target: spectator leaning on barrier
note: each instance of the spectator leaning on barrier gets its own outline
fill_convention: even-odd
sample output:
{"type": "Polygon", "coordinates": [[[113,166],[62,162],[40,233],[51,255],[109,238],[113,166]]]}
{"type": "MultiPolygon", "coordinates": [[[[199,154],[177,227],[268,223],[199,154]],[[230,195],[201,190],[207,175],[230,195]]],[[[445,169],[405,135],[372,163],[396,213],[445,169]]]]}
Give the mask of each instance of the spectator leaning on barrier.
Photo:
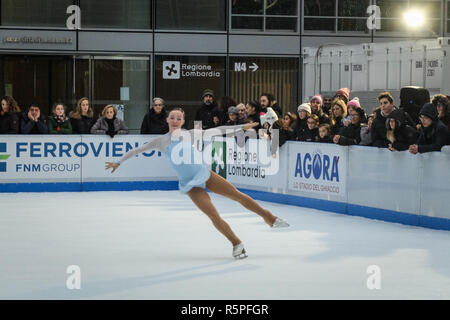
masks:
{"type": "Polygon", "coordinates": [[[361,124],[366,122],[366,118],[365,113],[363,109],[359,107],[353,107],[349,112],[351,120],[350,124],[346,126],[341,127],[339,133],[333,137],[333,143],[341,145],[358,145],[361,141],[361,124]]]}
{"type": "Polygon", "coordinates": [[[205,89],[202,94],[202,104],[196,113],[195,121],[201,121],[202,125],[202,129],[207,129],[212,128],[216,126],[213,120],[214,113],[217,112],[217,103],[215,102],[215,98],[214,91],[210,89],[205,89]]]}
{"type": "Polygon", "coordinates": [[[246,108],[244,103],[240,103],[236,106],[239,112],[239,121],[243,124],[248,122],[247,117],[246,108]]]}
{"type": "Polygon", "coordinates": [[[419,118],[422,124],[420,131],[420,135],[418,140],[416,144],[409,146],[409,151],[413,154],[419,153],[423,153],[435,151],[441,151],[441,148],[447,143],[448,135],[448,129],[438,118],[438,113],[436,107],[430,103],[426,103],[422,108],[419,114],[419,118]]]}
{"type": "Polygon", "coordinates": [[[1,98],[0,119],[0,134],[18,134],[20,130],[20,108],[14,98],[9,96],[5,96],[1,98]]]}
{"type": "Polygon", "coordinates": [[[304,103],[297,107],[297,113],[298,117],[297,124],[294,131],[295,131],[296,140],[300,140],[301,137],[303,137],[304,133],[307,128],[307,120],[308,118],[311,114],[311,107],[310,103],[304,103]]]}
{"type": "Polygon", "coordinates": [[[154,97],[152,106],[146,114],[143,119],[141,126],[140,133],[143,134],[164,134],[168,132],[169,128],[166,120],[167,116],[167,112],[166,112],[164,100],[162,98],[154,97]]]}
{"type": "Polygon", "coordinates": [[[372,131],[371,133],[372,128],[372,124],[375,117],[375,111],[376,113],[375,109],[374,112],[368,116],[367,124],[361,124],[361,131],[360,129],[361,140],[360,145],[371,146],[373,141],[372,138],[372,131]]]}
{"type": "Polygon", "coordinates": [[[48,118],[48,126],[49,134],[72,134],[72,128],[70,120],[66,115],[66,106],[62,103],[57,103],[53,104],[52,110],[52,114],[48,118]]]}
{"type": "Polygon", "coordinates": [[[323,143],[333,143],[333,138],[331,132],[331,126],[328,124],[320,124],[318,130],[319,128],[319,134],[317,138],[316,142],[323,143]]]}
{"type": "Polygon", "coordinates": [[[318,95],[313,96],[310,101],[311,107],[311,113],[317,115],[319,119],[319,123],[321,124],[326,123],[330,123],[330,120],[328,115],[323,112],[322,107],[323,102],[322,98],[320,94],[316,94],[318,95]]]}
{"type": "Polygon", "coordinates": [[[386,121],[386,138],[389,151],[403,151],[408,149],[410,145],[417,141],[418,135],[416,128],[409,125],[405,123],[405,118],[402,110],[397,109],[390,113],[386,121]]]}
{"type": "Polygon", "coordinates": [[[334,100],[333,99],[331,114],[330,120],[331,122],[331,131],[333,136],[339,133],[340,129],[344,126],[344,120],[347,115],[347,107],[346,103],[342,100],[338,98],[334,100]]]}
{"type": "Polygon", "coordinates": [[[38,104],[31,104],[27,111],[23,113],[21,119],[20,132],[23,134],[48,134],[48,128],[43,117],[41,116],[41,112],[40,108],[38,104]]]}
{"type": "Polygon", "coordinates": [[[394,110],[398,110],[397,118],[400,122],[413,127],[415,126],[414,122],[409,115],[402,110],[396,108],[394,104],[394,100],[392,96],[389,92],[383,92],[379,94],[378,99],[380,103],[380,109],[377,110],[372,125],[372,134],[373,146],[384,148],[388,148],[389,141],[386,138],[386,122],[390,115],[394,110]]]}
{"type": "Polygon", "coordinates": [[[281,117],[282,113],[282,111],[275,98],[273,94],[269,93],[262,93],[260,97],[260,101],[261,109],[262,112],[267,112],[267,108],[270,107],[275,111],[278,117],[281,117]]]}
{"type": "Polygon", "coordinates": [[[294,133],[294,139],[295,137],[295,130],[297,123],[297,119],[298,121],[297,115],[294,114],[290,112],[288,112],[284,115],[283,119],[288,129],[294,133]]]}
{"type": "MultiPolygon", "coordinates": [[[[260,123],[261,124],[260,120],[260,116],[261,108],[259,102],[255,101],[249,101],[246,106],[247,119],[249,123],[256,122],[260,123]]],[[[258,126],[254,128],[257,132],[261,127],[261,125],[258,126]]]]}
{"type": "Polygon", "coordinates": [[[72,132],[75,134],[91,134],[91,129],[95,122],[94,116],[94,112],[91,106],[88,98],[84,97],[79,99],[75,110],[70,112],[69,115],[72,127],[72,132]]]}
{"type": "Polygon", "coordinates": [[[103,108],[102,115],[97,121],[91,129],[91,134],[106,134],[113,138],[117,134],[128,134],[128,129],[124,122],[120,119],[115,116],[117,116],[117,112],[116,108],[112,105],[108,105],[103,108]]]}
{"type": "Polygon", "coordinates": [[[242,124],[241,123],[239,119],[239,111],[236,106],[232,106],[228,108],[228,115],[229,119],[226,123],[226,125],[230,126],[242,124]]]}
{"type": "Polygon", "coordinates": [[[318,138],[319,132],[318,128],[319,124],[319,119],[317,115],[313,114],[311,114],[307,119],[307,127],[299,138],[298,140],[300,141],[311,142],[315,142],[318,138]]]}
{"type": "Polygon", "coordinates": [[[442,94],[436,94],[432,99],[432,103],[436,106],[438,113],[439,120],[443,122],[447,127],[450,132],[450,101],[448,97],[442,94]]]}

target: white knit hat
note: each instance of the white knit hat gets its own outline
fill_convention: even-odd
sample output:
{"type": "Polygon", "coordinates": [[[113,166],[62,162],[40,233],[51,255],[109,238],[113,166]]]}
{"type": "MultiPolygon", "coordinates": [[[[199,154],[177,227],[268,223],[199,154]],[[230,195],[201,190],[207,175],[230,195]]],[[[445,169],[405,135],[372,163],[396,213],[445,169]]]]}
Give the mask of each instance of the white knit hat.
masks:
{"type": "Polygon", "coordinates": [[[299,106],[298,107],[297,112],[301,112],[299,111],[303,110],[311,114],[311,104],[309,103],[304,103],[299,106]]]}

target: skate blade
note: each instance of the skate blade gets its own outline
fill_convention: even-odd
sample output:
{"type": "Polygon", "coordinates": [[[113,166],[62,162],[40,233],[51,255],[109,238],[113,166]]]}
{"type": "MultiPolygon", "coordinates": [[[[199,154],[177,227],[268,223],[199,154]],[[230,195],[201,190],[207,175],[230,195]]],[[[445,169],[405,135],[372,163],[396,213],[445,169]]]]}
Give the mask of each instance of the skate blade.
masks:
{"type": "Polygon", "coordinates": [[[241,260],[244,259],[248,257],[248,256],[245,252],[243,253],[242,253],[238,255],[237,255],[233,257],[237,260],[241,260]]]}

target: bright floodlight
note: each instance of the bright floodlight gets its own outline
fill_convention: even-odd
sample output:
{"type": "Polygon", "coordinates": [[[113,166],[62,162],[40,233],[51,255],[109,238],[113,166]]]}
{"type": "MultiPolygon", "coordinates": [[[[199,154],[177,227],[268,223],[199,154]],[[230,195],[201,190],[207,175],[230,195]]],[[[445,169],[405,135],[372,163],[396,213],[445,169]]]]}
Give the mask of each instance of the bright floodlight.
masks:
{"type": "Polygon", "coordinates": [[[409,28],[416,29],[423,26],[425,22],[425,20],[423,12],[416,10],[411,10],[404,13],[404,19],[409,28]]]}

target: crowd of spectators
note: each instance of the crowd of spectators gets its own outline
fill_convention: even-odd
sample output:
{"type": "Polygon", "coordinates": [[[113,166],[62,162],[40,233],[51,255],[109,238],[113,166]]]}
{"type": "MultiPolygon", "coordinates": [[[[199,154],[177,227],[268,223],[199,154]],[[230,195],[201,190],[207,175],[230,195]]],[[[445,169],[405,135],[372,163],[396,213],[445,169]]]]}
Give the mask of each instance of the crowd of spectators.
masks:
{"type": "MultiPolygon", "coordinates": [[[[207,89],[203,91],[194,121],[201,121],[202,130],[224,125],[238,125],[251,122],[258,122],[256,130],[260,132],[259,137],[270,138],[273,129],[279,129],[279,145],[281,146],[287,141],[298,141],[322,143],[332,143],[340,145],[360,145],[386,148],[392,151],[408,151],[413,154],[434,151],[440,151],[443,146],[450,144],[450,97],[439,93],[421,107],[418,115],[410,115],[405,108],[397,107],[390,92],[384,92],[378,95],[379,105],[368,115],[357,96],[352,98],[349,88],[341,88],[332,96],[314,95],[309,102],[300,104],[295,112],[282,113],[282,108],[272,93],[262,93],[258,99],[245,102],[238,102],[228,96],[217,99],[213,90],[207,89]]],[[[105,134],[113,137],[118,134],[127,134],[129,131],[124,121],[117,117],[117,108],[113,105],[105,106],[100,116],[96,119],[89,99],[84,97],[79,100],[74,110],[68,113],[66,104],[58,102],[54,104],[50,115],[45,119],[38,104],[31,104],[23,113],[13,97],[5,96],[1,98],[0,127],[0,134],[105,134]]],[[[167,113],[164,98],[154,98],[152,105],[143,118],[140,134],[164,134],[168,132],[168,126],[166,121],[167,113]]]]}

